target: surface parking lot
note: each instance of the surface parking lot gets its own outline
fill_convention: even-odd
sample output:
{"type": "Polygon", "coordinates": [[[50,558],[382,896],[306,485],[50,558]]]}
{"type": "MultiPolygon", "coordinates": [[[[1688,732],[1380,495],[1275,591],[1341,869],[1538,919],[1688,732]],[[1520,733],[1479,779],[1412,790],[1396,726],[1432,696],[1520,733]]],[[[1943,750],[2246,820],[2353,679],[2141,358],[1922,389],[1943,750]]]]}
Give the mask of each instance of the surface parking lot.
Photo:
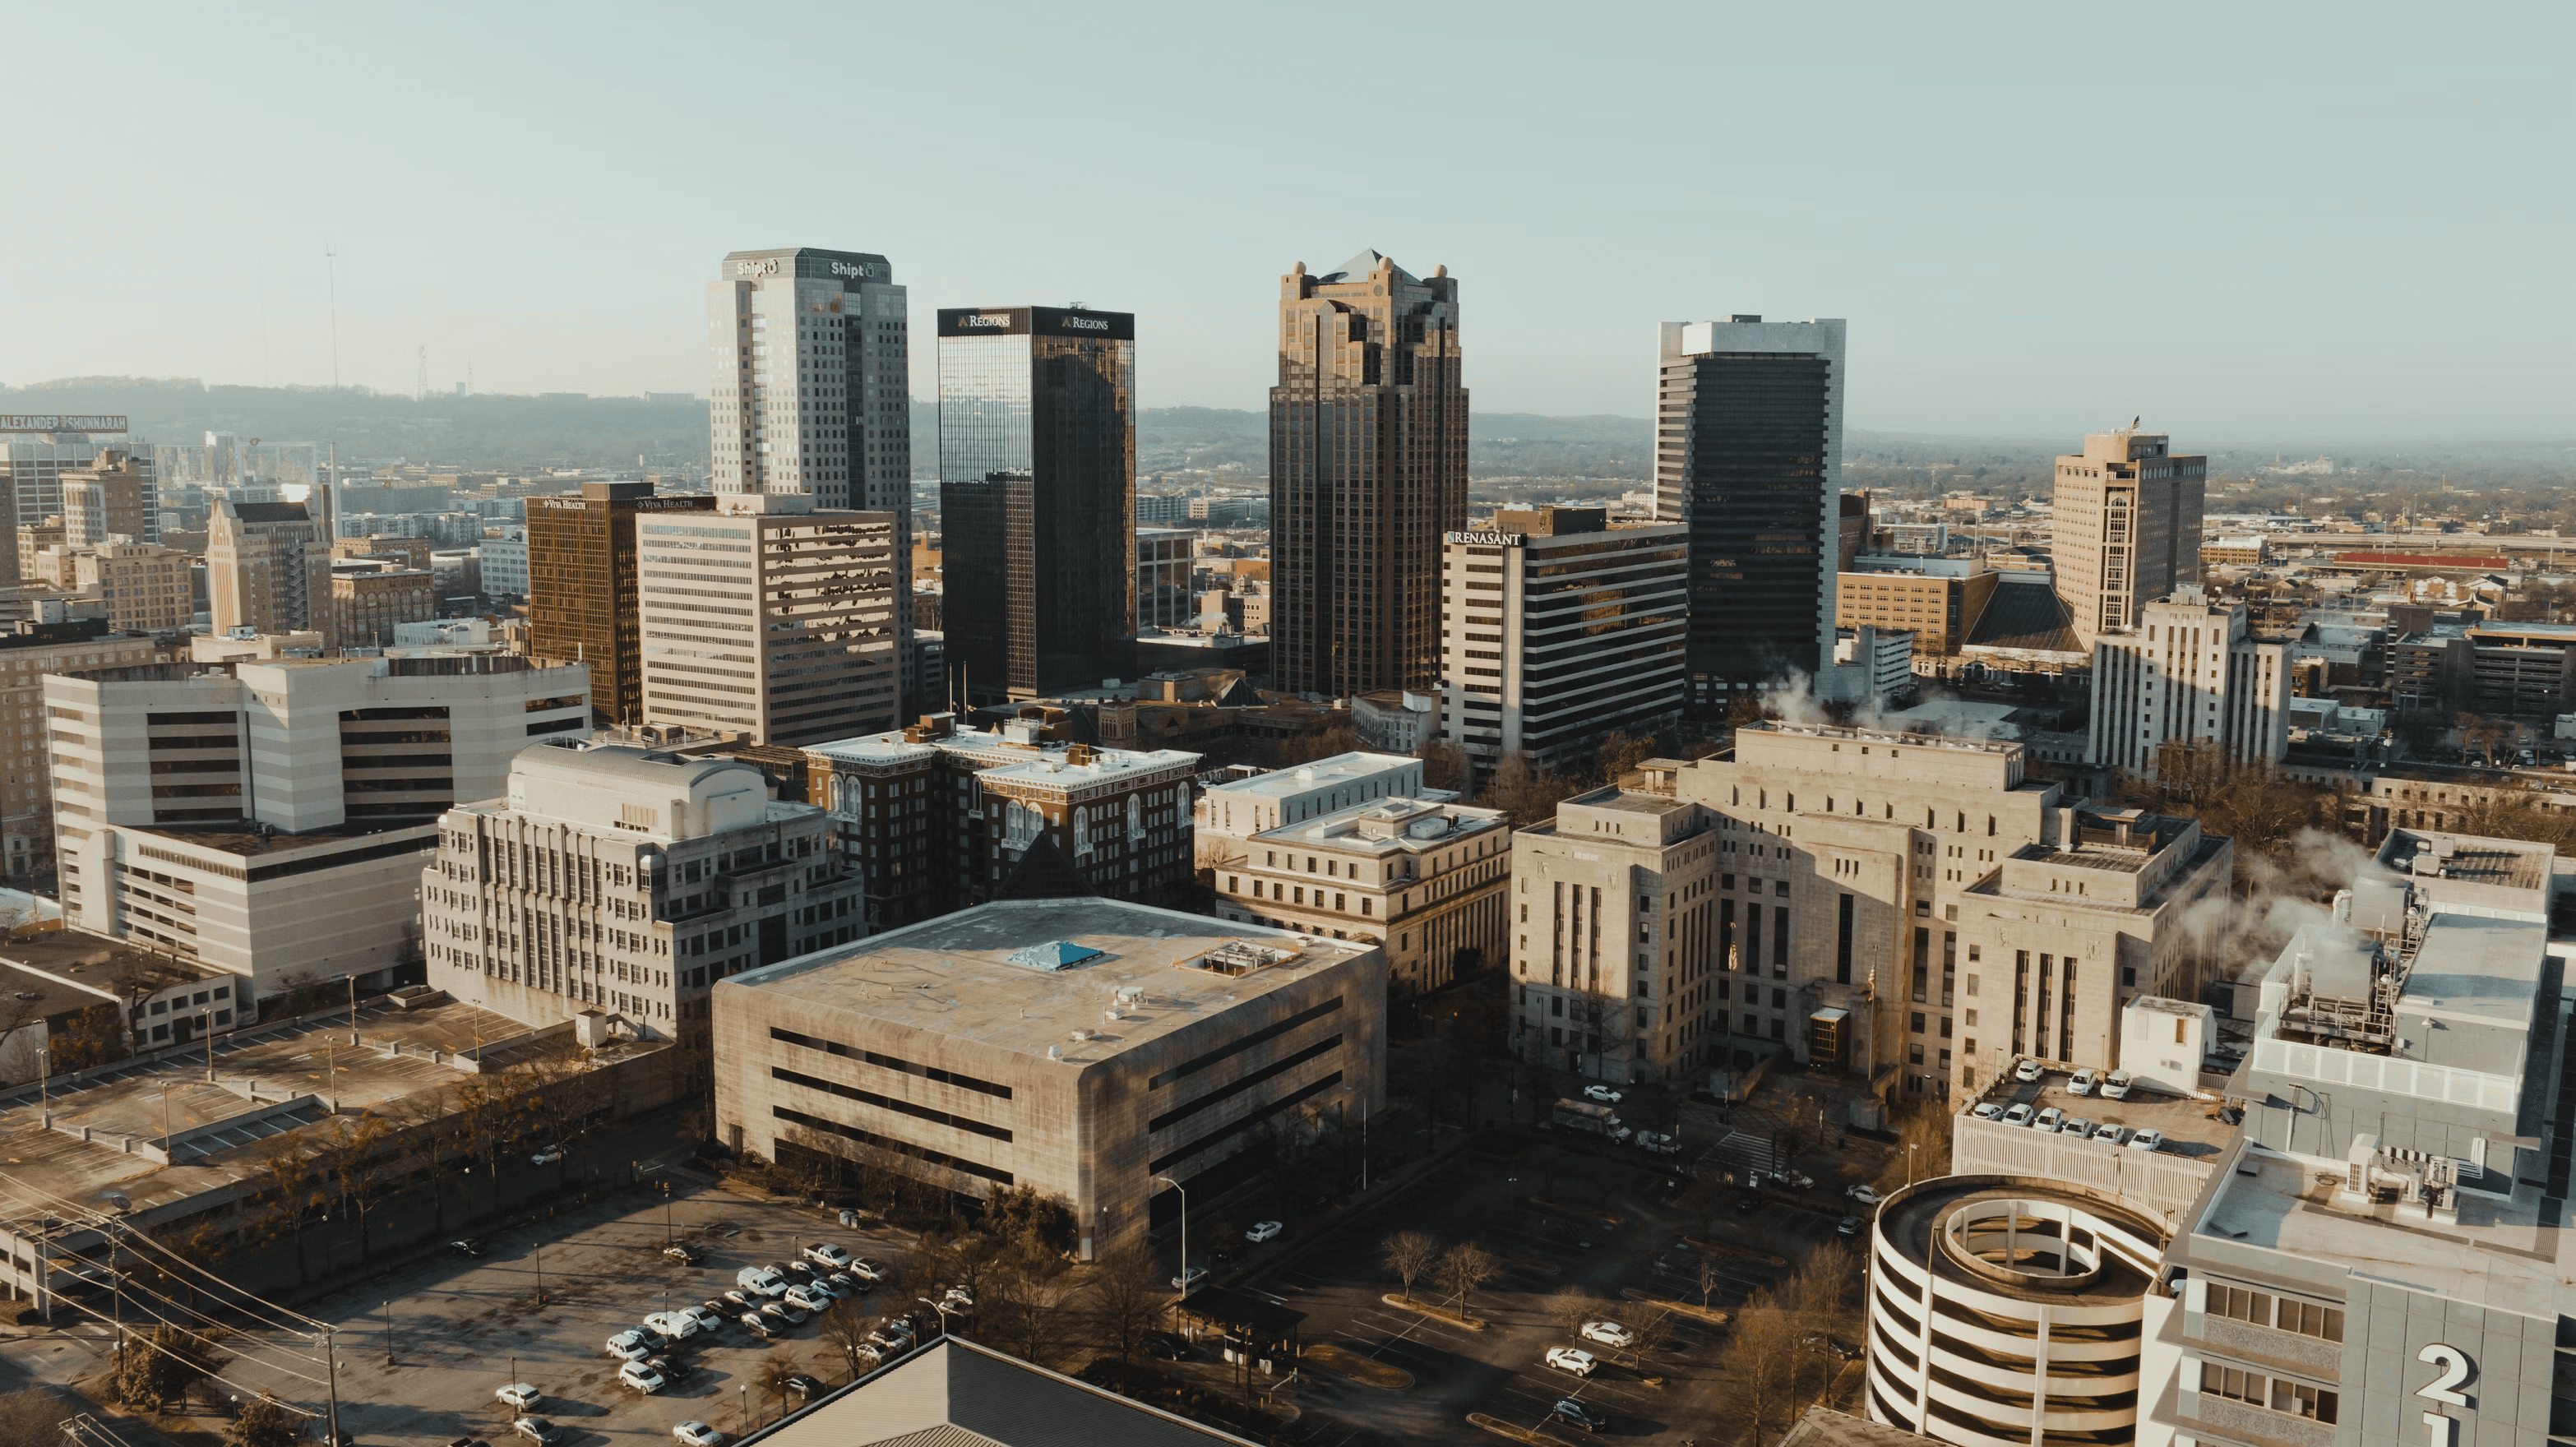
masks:
{"type": "MultiPolygon", "coordinates": [[[[1304,1441],[1335,1446],[1388,1440],[1490,1443],[1496,1439],[1465,1419],[1474,1411],[1569,1442],[1593,1439],[1548,1415],[1556,1402],[1571,1397],[1609,1416],[1604,1438],[1672,1443],[1730,1437],[1722,1412],[1728,1386],[1721,1327],[1678,1313],[1669,1339],[1640,1367],[1619,1350],[1577,1339],[1549,1321],[1548,1298],[1567,1282],[1582,1285],[1599,1301],[1598,1316],[1633,1323],[1648,1306],[1622,1296],[1628,1287],[1695,1304],[1700,1300],[1698,1252],[1680,1243],[1700,1227],[1696,1214],[1664,1204],[1661,1172],[1607,1156],[1599,1173],[1615,1226],[1545,1212],[1513,1200],[1538,1184],[1526,1167],[1461,1153],[1400,1194],[1269,1266],[1255,1258],[1243,1286],[1306,1315],[1303,1336],[1410,1372],[1415,1385],[1392,1394],[1313,1369],[1285,1391],[1304,1413],[1298,1425],[1304,1441]],[[1475,1294],[1469,1311],[1488,1326],[1477,1333],[1382,1301],[1396,1285],[1379,1260],[1379,1243],[1389,1231],[1434,1228],[1448,1240],[1475,1239],[1505,1259],[1506,1271],[1475,1294]],[[1547,1366],[1544,1353],[1559,1345],[1592,1351],[1600,1366],[1588,1381],[1547,1366]]],[[[1707,1305],[1729,1311],[1785,1273],[1765,1256],[1795,1261],[1816,1245],[1836,1238],[1839,1200],[1820,1185],[1814,1212],[1774,1205],[1748,1217],[1721,1206],[1710,1235],[1746,1249],[1712,1253],[1718,1276],[1707,1305]]],[[[1437,1290],[1417,1283],[1416,1296],[1437,1300],[1437,1290]]],[[[1590,1183],[1567,1189],[1593,1200],[1590,1183]]]]}
{"type": "MultiPolygon", "coordinates": [[[[689,1339],[675,1355],[697,1368],[688,1379],[649,1397],[621,1384],[604,1342],[647,1314],[722,1297],[742,1266],[792,1260],[801,1245],[820,1239],[881,1259],[901,1255],[891,1234],[840,1229],[826,1212],[749,1201],[706,1187],[676,1190],[668,1209],[672,1228],[705,1254],[695,1267],[664,1256],[665,1206],[638,1196],[486,1240],[480,1261],[443,1255],[397,1274],[382,1305],[336,1296],[314,1313],[337,1323],[342,1428],[362,1443],[443,1444],[465,1436],[508,1447],[515,1412],[496,1401],[494,1391],[513,1380],[527,1381],[545,1394],[535,1412],[563,1428],[558,1447],[594,1447],[607,1442],[667,1442],[679,1421],[704,1420],[730,1435],[773,1418],[780,1406],[753,1383],[767,1362],[778,1359],[836,1385],[849,1377],[845,1361],[810,1322],[775,1341],[763,1342],[734,1325],[689,1339]],[[534,1306],[540,1273],[548,1302],[534,1306]],[[388,1320],[394,1365],[385,1365],[388,1320]]],[[[227,1375],[301,1405],[322,1406],[325,1392],[279,1368],[305,1369],[267,1352],[279,1367],[245,1361],[227,1375]]],[[[900,1311],[878,1291],[858,1299],[871,1313],[900,1311]]]]}

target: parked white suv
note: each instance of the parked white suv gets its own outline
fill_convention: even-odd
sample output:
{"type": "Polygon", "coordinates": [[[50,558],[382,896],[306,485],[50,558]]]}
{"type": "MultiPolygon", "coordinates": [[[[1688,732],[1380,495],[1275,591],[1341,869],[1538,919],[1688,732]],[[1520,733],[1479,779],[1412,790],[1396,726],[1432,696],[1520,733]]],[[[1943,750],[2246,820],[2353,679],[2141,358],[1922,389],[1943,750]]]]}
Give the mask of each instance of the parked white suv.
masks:
{"type": "Polygon", "coordinates": [[[737,1274],[737,1287],[755,1292],[764,1297],[775,1298],[785,1294],[789,1284],[782,1275],[763,1266],[754,1265],[742,1268],[737,1274]]]}

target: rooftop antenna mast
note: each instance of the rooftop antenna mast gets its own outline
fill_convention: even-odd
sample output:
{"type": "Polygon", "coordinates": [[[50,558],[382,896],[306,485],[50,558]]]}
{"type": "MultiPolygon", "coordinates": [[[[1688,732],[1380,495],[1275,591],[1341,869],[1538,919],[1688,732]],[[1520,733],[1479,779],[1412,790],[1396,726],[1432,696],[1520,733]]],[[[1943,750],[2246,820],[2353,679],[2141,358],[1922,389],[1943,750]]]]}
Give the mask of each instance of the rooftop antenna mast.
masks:
{"type": "Polygon", "coordinates": [[[418,356],[416,382],[416,400],[426,401],[429,393],[429,382],[426,359],[426,345],[418,347],[418,356]]]}
{"type": "Polygon", "coordinates": [[[329,289],[332,367],[332,385],[335,390],[340,386],[340,372],[337,330],[336,289],[336,253],[335,244],[326,242],[326,271],[329,289]]]}

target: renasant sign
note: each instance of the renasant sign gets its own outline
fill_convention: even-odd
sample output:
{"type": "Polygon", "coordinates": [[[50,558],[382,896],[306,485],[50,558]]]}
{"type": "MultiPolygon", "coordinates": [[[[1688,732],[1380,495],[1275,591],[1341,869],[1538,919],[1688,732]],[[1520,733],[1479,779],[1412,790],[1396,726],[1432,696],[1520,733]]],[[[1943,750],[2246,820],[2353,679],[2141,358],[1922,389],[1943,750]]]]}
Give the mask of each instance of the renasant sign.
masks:
{"type": "Polygon", "coordinates": [[[1514,547],[1523,546],[1527,535],[1496,532],[1450,531],[1445,534],[1445,541],[1452,544],[1514,547]]]}

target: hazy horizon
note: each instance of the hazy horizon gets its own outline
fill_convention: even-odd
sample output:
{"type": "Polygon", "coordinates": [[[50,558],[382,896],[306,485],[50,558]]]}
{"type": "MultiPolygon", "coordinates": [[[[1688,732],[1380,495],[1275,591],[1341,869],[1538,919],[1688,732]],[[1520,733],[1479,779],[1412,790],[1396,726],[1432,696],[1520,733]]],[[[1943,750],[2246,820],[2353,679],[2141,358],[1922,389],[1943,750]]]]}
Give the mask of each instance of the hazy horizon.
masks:
{"type": "MultiPolygon", "coordinates": [[[[1477,412],[1642,418],[1651,412],[1656,323],[1740,312],[1850,320],[1852,428],[1968,439],[2071,439],[2139,416],[2189,446],[2372,445],[2576,438],[2574,196],[2563,182],[2576,130],[2554,71],[2576,34],[2569,8],[2170,7],[2154,12],[1707,9],[1234,12],[1143,5],[881,13],[788,4],[743,20],[679,8],[606,12],[461,4],[414,12],[281,5],[252,12],[53,8],[22,17],[12,106],[20,155],[66,158],[63,182],[20,182],[49,218],[0,230],[0,381],[151,375],[247,385],[329,384],[334,249],[340,381],[401,395],[462,380],[492,394],[704,392],[703,290],[727,250],[801,244],[886,254],[919,322],[941,305],[1076,301],[1139,314],[1139,404],[1260,410],[1272,375],[1277,277],[1374,247],[1420,274],[1445,263],[1461,281],[1467,379],[1477,412]],[[1315,64],[1368,25],[1384,62],[1315,64]]],[[[915,326],[914,394],[934,390],[928,325],[915,326]]]]}

